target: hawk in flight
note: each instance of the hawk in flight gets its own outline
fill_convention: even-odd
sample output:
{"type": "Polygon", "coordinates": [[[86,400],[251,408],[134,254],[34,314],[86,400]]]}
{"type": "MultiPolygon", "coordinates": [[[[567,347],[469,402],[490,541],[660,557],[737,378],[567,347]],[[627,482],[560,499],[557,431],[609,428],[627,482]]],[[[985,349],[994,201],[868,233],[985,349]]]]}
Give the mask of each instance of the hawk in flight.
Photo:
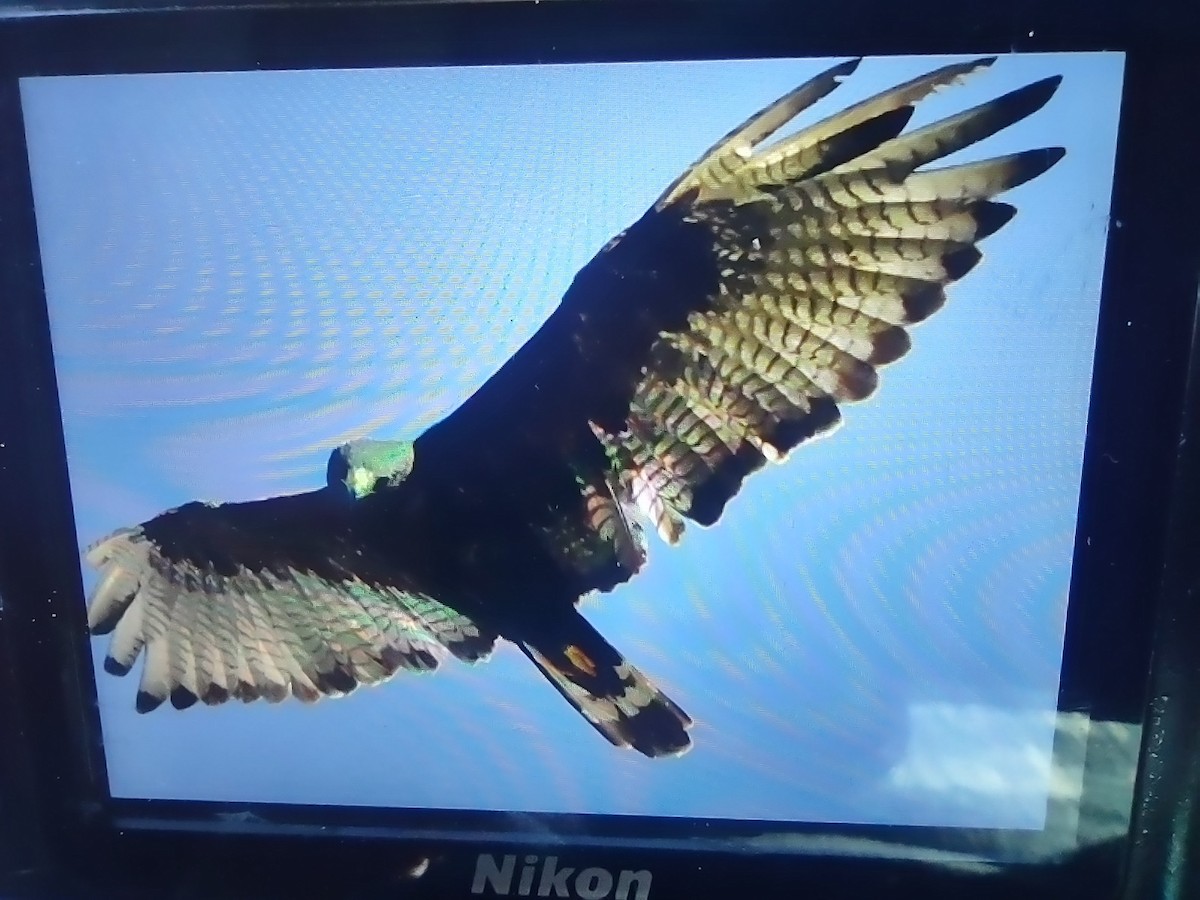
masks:
{"type": "Polygon", "coordinates": [[[294,697],[309,702],[386,680],[401,670],[434,670],[447,655],[472,664],[487,658],[500,638],[511,642],[605,739],[650,756],[677,755],[690,747],[690,717],[590,625],[576,609],[582,595],[610,590],[634,577],[646,562],[645,527],[673,545],[689,523],[712,526],[748,476],[840,424],[840,405],[873,395],[881,368],[908,353],[909,329],[945,304],[947,288],[980,261],[979,242],[1009,222],[1015,208],[993,198],[1045,172],[1065,154],[1062,148],[1042,148],[960,165],[930,165],[1036,112],[1051,98],[1061,79],[1045,79],[920,129],[906,130],[916,103],[992,64],[987,58],[940,68],[768,144],[768,139],[854,72],[857,60],[838,64],[782,97],[721,139],[581,270],[543,326],[462,405],[413,441],[354,441],[331,452],[324,486],[306,493],[238,503],[189,503],[94,543],[86,558],[101,571],[87,617],[93,635],[112,634],[104,668],[123,675],[144,655],[137,709],[294,697]]]}

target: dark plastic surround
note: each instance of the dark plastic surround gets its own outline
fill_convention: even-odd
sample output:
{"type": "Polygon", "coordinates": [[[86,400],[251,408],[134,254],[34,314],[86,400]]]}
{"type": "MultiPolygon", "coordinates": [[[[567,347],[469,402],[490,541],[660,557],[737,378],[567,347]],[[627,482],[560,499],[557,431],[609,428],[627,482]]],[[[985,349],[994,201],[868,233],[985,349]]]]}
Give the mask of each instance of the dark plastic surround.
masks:
{"type": "MultiPolygon", "coordinates": [[[[1200,266],[1200,148],[1195,97],[1200,85],[1200,13],[1188,7],[1154,20],[1084,2],[925,4],[911,8],[874,0],[853,4],[544,1],[540,3],[306,5],[28,16],[0,22],[0,385],[0,714],[0,814],[14,822],[9,862],[54,895],[86,896],[82,884],[119,886],[125,896],[467,896],[476,852],[558,854],[563,864],[654,871],[652,897],[812,895],[1045,897],[1160,896],[1196,885],[1193,805],[1200,779],[1196,593],[1200,588],[1200,358],[1193,357],[1189,416],[1183,412],[1200,266]],[[974,833],[882,828],[806,829],[774,823],[348,810],[111,801],[107,794],[16,78],[36,74],[790,56],[1028,51],[1120,49],[1129,53],[1060,706],[1108,722],[1149,723],[1131,840],[1097,845],[1036,865],[968,869],[879,858],[767,852],[748,856],[740,837],[781,831],[941,846],[967,845],[974,833]],[[433,863],[419,881],[406,877],[426,855],[433,863]],[[1146,686],[1157,639],[1152,695],[1146,686]]],[[[1102,760],[1084,764],[1084,802],[1106,771],[1102,760]]]]}

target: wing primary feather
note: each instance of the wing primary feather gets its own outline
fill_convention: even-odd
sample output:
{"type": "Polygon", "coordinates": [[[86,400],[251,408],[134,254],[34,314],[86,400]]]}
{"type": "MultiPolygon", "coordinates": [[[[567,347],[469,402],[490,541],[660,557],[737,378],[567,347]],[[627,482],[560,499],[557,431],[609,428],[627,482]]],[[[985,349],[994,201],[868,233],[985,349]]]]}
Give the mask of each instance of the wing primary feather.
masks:
{"type": "Polygon", "coordinates": [[[1052,98],[1063,79],[1057,75],[1027,85],[987,102],[884,142],[874,151],[845,164],[845,168],[868,168],[898,163],[911,170],[983,140],[1038,111],[1052,98]]]}
{"type": "Polygon", "coordinates": [[[728,135],[705,155],[705,159],[731,149],[740,157],[745,158],[745,151],[752,149],[776,132],[799,114],[829,94],[846,78],[855,72],[863,60],[859,57],[835,65],[797,87],[755,114],[728,135]]]}
{"type": "Polygon", "coordinates": [[[726,195],[742,203],[760,196],[755,191],[760,187],[785,184],[813,177],[850,163],[899,134],[910,120],[914,110],[909,106],[903,106],[850,125],[846,128],[811,144],[803,140],[787,141],[775,145],[755,158],[752,164],[732,178],[732,189],[726,193],[715,191],[709,196],[701,195],[701,201],[726,195]]]}
{"type": "Polygon", "coordinates": [[[1065,148],[1052,147],[1029,150],[987,160],[914,173],[894,188],[889,186],[883,189],[884,199],[906,202],[927,202],[941,200],[986,200],[1027,182],[1045,172],[1065,156],[1065,148]]]}
{"type": "MultiPolygon", "coordinates": [[[[842,131],[868,120],[905,107],[910,107],[939,89],[962,81],[969,76],[993,64],[997,58],[992,56],[961,63],[950,64],[890,89],[883,91],[840,112],[829,116],[785,139],[787,143],[797,146],[813,146],[842,131]]],[[[767,151],[775,150],[774,146],[767,151]]]]}
{"type": "Polygon", "coordinates": [[[837,64],[805,82],[747,119],[711,147],[662,194],[655,204],[655,209],[663,209],[688,192],[694,190],[703,182],[718,182],[722,173],[728,173],[734,164],[744,162],[755,146],[792,120],[795,116],[832,92],[842,80],[854,72],[861,63],[861,57],[837,64]]]}

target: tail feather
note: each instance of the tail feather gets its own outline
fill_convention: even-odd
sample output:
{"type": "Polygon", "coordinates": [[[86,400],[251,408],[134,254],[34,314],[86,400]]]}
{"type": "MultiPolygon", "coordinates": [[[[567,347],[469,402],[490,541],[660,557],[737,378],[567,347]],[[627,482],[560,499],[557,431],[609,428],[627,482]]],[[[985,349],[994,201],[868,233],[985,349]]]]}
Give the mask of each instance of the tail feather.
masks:
{"type": "Polygon", "coordinates": [[[632,748],[649,757],[676,756],[684,753],[692,746],[688,731],[693,723],[689,716],[615,649],[573,608],[568,618],[541,637],[517,641],[518,646],[568,702],[602,735],[615,746],[632,748]]]}

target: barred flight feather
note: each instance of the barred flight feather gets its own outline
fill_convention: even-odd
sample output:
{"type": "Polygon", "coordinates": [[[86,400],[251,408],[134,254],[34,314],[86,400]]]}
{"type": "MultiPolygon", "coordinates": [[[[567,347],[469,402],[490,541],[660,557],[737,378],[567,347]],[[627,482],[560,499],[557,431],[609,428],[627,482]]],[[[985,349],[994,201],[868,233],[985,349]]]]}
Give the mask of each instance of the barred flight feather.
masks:
{"type": "Polygon", "coordinates": [[[706,388],[700,385],[695,367],[685,367],[683,374],[672,384],[672,390],[694,418],[693,429],[700,434],[705,445],[713,448],[709,456],[714,473],[725,459],[734,454],[751,429],[746,420],[746,406],[750,401],[745,396],[733,391],[712,372],[706,388]]]}
{"type": "Polygon", "coordinates": [[[1039,110],[1054,94],[1061,82],[1061,76],[1054,76],[1028,85],[950,117],[945,118],[885,142],[876,150],[846,164],[839,168],[868,168],[899,163],[910,170],[948,155],[987,138],[1039,110]]]}
{"type": "Polygon", "coordinates": [[[829,116],[768,148],[757,156],[746,160],[745,171],[737,173],[739,179],[758,176],[779,162],[782,156],[815,146],[873,119],[901,110],[914,108],[916,104],[936,91],[961,82],[971,75],[991,66],[997,58],[989,57],[966,62],[948,65],[904,83],[851,106],[843,111],[829,116]]]}
{"type": "MultiPolygon", "coordinates": [[[[812,79],[750,119],[712,148],[674,185],[659,199],[658,208],[664,208],[691,190],[698,189],[697,202],[736,197],[759,186],[802,177],[814,165],[794,163],[826,142],[897,111],[911,111],[912,106],[938,88],[954,83],[994,62],[994,57],[961,64],[949,65],[857,104],[838,114],[829,117],[755,154],[753,149],[818,100],[826,96],[859,65],[858,60],[838,65],[812,79]],[[790,110],[791,117],[782,118],[790,110]]],[[[903,127],[904,122],[897,122],[897,130],[903,127]]]]}
{"type": "Polygon", "coordinates": [[[657,208],[662,209],[686,193],[702,186],[718,188],[734,178],[757,145],[835,89],[843,79],[855,71],[861,61],[854,59],[840,64],[806,82],[754,115],[727,134],[666,190],[656,203],[657,208]]]}
{"type": "Polygon", "coordinates": [[[695,400],[714,429],[721,432],[732,453],[736,452],[745,441],[771,425],[775,413],[789,410],[792,406],[777,389],[758,378],[753,372],[743,368],[717,348],[693,335],[674,335],[675,346],[688,356],[682,377],[684,386],[695,400]]]}

